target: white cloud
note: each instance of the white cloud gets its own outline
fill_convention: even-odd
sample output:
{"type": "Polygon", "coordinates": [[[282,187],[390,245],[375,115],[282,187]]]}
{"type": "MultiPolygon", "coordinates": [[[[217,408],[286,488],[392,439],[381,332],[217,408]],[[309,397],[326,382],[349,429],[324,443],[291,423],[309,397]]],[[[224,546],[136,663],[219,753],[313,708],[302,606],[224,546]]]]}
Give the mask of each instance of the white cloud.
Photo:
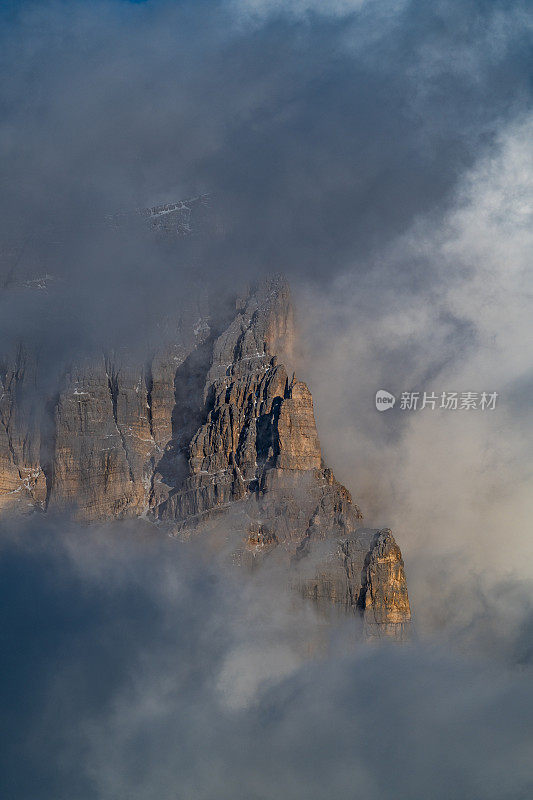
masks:
{"type": "Polygon", "coordinates": [[[359,264],[356,275],[349,273],[335,285],[328,303],[323,294],[312,302],[316,311],[306,332],[313,357],[307,367],[315,398],[322,442],[326,453],[372,523],[392,526],[403,548],[414,609],[421,623],[429,629],[441,613],[452,624],[450,615],[443,608],[442,588],[453,585],[457,603],[464,602],[464,629],[472,623],[478,601],[495,594],[494,587],[512,575],[525,582],[533,580],[533,543],[531,537],[533,461],[528,443],[531,431],[533,336],[531,255],[533,248],[533,118],[522,118],[503,130],[492,148],[462,180],[452,210],[430,220],[419,220],[366,274],[359,264]],[[397,394],[417,388],[430,391],[498,391],[499,401],[495,412],[400,411],[397,407],[387,415],[375,414],[373,396],[379,387],[397,394]],[[447,575],[436,592],[439,575],[447,575]]]}

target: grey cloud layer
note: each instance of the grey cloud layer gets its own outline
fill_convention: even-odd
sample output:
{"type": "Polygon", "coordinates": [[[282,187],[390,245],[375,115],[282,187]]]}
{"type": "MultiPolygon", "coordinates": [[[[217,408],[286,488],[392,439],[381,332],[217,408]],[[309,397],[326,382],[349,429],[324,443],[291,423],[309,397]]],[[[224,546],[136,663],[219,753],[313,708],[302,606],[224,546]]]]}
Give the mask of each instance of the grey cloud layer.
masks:
{"type": "Polygon", "coordinates": [[[307,292],[305,301],[314,309],[305,328],[311,356],[303,365],[315,395],[324,453],[334,453],[338,476],[352,489],[372,525],[392,524],[406,559],[410,596],[419,632],[449,634],[457,645],[464,635],[474,647],[470,634],[481,617],[487,622],[474,645],[490,657],[495,638],[513,648],[515,635],[530,614],[533,576],[531,533],[533,463],[530,450],[533,335],[531,324],[531,274],[533,187],[532,115],[524,114],[501,130],[496,146],[460,180],[451,209],[433,219],[419,220],[377,261],[369,262],[366,279],[348,272],[319,295],[307,292]],[[400,405],[380,415],[374,408],[374,394],[380,387],[396,393],[406,392],[496,391],[499,395],[495,411],[400,410],[400,405]],[[414,284],[405,283],[402,265],[407,263],[419,279],[414,284]]]}
{"type": "MultiPolygon", "coordinates": [[[[183,277],[194,271],[219,287],[274,269],[323,281],[356,263],[358,272],[420,214],[436,213],[449,202],[458,176],[493,139],[502,121],[513,115],[526,99],[527,9],[522,3],[410,4],[361,4],[337,4],[342,14],[315,14],[312,3],[276,7],[247,26],[242,24],[241,7],[232,3],[108,3],[10,3],[3,9],[2,66],[2,248],[24,243],[23,260],[65,278],[48,302],[11,294],[3,307],[2,336],[38,339],[46,329],[52,359],[67,339],[76,347],[100,347],[105,338],[131,342],[141,316],[143,336],[182,290],[183,277]],[[196,243],[195,253],[177,247],[175,253],[162,252],[139,233],[135,241],[116,240],[97,226],[105,213],[188,196],[211,191],[225,235],[224,241],[196,243]]],[[[411,284],[421,279],[415,265],[401,264],[402,282],[411,284]]]]}
{"type": "Polygon", "coordinates": [[[294,646],[297,636],[313,630],[309,618],[274,586],[226,573],[219,563],[201,560],[183,544],[145,537],[137,526],[89,532],[62,521],[61,534],[49,520],[16,531],[0,552],[2,599],[8,636],[20,646],[3,649],[4,675],[1,685],[6,722],[2,750],[3,794],[12,798],[146,799],[156,796],[187,798],[319,798],[344,795],[371,798],[524,799],[531,787],[531,695],[526,674],[448,655],[432,645],[332,650],[331,655],[304,662],[294,646]]]}

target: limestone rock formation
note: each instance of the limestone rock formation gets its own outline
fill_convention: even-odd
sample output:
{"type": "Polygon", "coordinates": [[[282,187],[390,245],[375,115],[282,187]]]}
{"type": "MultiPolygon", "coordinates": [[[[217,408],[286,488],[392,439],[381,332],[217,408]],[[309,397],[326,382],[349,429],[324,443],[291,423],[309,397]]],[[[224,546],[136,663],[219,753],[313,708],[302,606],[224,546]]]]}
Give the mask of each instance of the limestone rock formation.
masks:
{"type": "Polygon", "coordinates": [[[39,413],[36,407],[34,388],[36,368],[35,360],[19,347],[10,360],[4,359],[0,364],[0,509],[31,508],[35,506],[44,507],[47,492],[46,481],[40,462],[41,435],[39,423],[39,413]]]}
{"type": "Polygon", "coordinates": [[[0,508],[70,510],[83,520],[144,516],[175,535],[195,535],[229,515],[239,540],[234,550],[234,562],[254,566],[266,558],[279,558],[289,567],[298,590],[324,608],[333,606],[362,617],[370,635],[405,636],[410,615],[402,557],[390,532],[362,528],[362,515],[349,494],[323,462],[309,388],[288,371],[294,342],[294,321],[289,289],[283,277],[268,278],[236,300],[234,312],[215,323],[204,300],[179,319],[174,340],[141,364],[126,353],[107,352],[101,358],[70,365],[56,391],[44,400],[31,390],[35,379],[35,358],[21,349],[1,364],[2,395],[0,401],[0,508]]]}
{"type": "Polygon", "coordinates": [[[365,558],[360,604],[364,612],[368,634],[381,636],[384,632],[391,632],[395,635],[405,633],[406,622],[410,616],[410,610],[407,592],[403,561],[400,550],[393,537],[390,529],[383,529],[376,534],[369,552],[365,558]]]}

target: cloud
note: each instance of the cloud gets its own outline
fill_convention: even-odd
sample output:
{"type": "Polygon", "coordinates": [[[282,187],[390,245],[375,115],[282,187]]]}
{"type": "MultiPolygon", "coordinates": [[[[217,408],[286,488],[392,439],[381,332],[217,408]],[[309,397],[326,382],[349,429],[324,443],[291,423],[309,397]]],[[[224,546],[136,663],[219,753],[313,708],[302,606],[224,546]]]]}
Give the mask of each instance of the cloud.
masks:
{"type": "Polygon", "coordinates": [[[161,316],[171,316],[181,297],[186,306],[207,284],[215,297],[271,269],[285,271],[296,282],[310,277],[325,284],[351,264],[368,265],[419,217],[440,211],[452,201],[459,177],[493,141],[499,130],[528,99],[525,74],[527,15],[522,4],[474,3],[468,6],[366,3],[357,18],[311,16],[304,26],[285,16],[267,16],[251,28],[240,25],[233,6],[226,3],[126,3],[112,0],[66,3],[9,3],[3,10],[1,101],[4,107],[0,143],[3,165],[2,236],[3,278],[15,271],[26,277],[51,273],[58,277],[46,293],[13,290],[2,296],[1,333],[4,342],[38,341],[45,370],[59,374],[75,351],[94,354],[108,342],[146,351],[161,316]],[[210,192],[222,237],[206,237],[164,248],[142,232],[111,233],[101,223],[107,213],[189,197],[210,192]]]}
{"type": "Polygon", "coordinates": [[[368,268],[368,278],[361,280],[360,264],[333,284],[329,297],[323,292],[313,302],[312,326],[304,325],[313,356],[306,365],[313,388],[325,454],[332,453],[340,477],[347,483],[373,524],[393,526],[406,558],[411,598],[420,624],[428,630],[447,625],[442,618],[443,592],[450,598],[445,615],[456,633],[455,609],[468,608],[464,620],[465,632],[471,623],[472,597],[479,609],[489,602],[495,625],[504,639],[509,628],[500,618],[517,601],[515,581],[521,582],[522,601],[531,596],[531,541],[525,530],[532,512],[530,486],[533,465],[523,435],[531,426],[531,281],[529,264],[532,245],[533,171],[531,160],[531,118],[523,115],[502,130],[490,154],[483,155],[458,185],[451,210],[432,219],[420,219],[368,268]],[[405,392],[496,391],[499,403],[494,412],[402,411],[399,404],[385,415],[374,412],[374,393],[384,387],[399,397],[405,392]]]}
{"type": "MultiPolygon", "coordinates": [[[[238,15],[243,15],[248,19],[263,20],[270,16],[287,16],[291,18],[301,18],[313,14],[326,17],[344,17],[361,10],[365,5],[375,2],[375,0],[335,0],[326,4],[315,0],[290,0],[284,3],[279,0],[235,0],[229,3],[238,15]]],[[[394,10],[404,4],[399,0],[393,3],[386,4],[394,10]]]]}
{"type": "Polygon", "coordinates": [[[0,554],[2,604],[10,647],[2,649],[4,724],[2,754],[3,794],[15,798],[143,798],[176,796],[186,798],[311,797],[360,793],[369,798],[448,798],[525,798],[531,783],[530,677],[505,662],[470,660],[426,642],[403,647],[361,647],[349,641],[351,626],[342,633],[343,647],[317,651],[310,661],[299,647],[307,637],[324,631],[307,606],[297,606],[278,584],[232,572],[203,550],[148,533],[142,524],[80,529],[69,521],[33,520],[10,533],[4,529],[0,554]]]}

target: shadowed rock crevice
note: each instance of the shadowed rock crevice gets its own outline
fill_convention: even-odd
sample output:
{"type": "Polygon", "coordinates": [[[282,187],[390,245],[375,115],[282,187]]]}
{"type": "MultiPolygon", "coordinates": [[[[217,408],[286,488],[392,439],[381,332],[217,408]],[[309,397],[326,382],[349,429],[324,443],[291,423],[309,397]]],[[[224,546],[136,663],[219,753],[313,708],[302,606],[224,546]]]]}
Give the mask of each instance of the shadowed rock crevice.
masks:
{"type": "Polygon", "coordinates": [[[153,378],[150,361],[145,366],[145,376],[146,398],[147,415],[149,424],[150,436],[153,438],[154,433],[153,428],[152,401],[153,378]]]}
{"type": "Polygon", "coordinates": [[[56,439],[55,416],[57,405],[59,401],[59,394],[46,401],[41,421],[41,429],[39,459],[40,465],[45,478],[46,490],[46,494],[44,504],[44,509],[48,508],[49,503],[54,484],[54,463],[56,444],[56,439]]]}
{"type": "MultiPolygon", "coordinates": [[[[119,425],[118,412],[119,382],[119,374],[114,372],[113,368],[107,365],[106,366],[106,371],[108,382],[108,386],[111,398],[113,418],[120,438],[128,466],[130,479],[132,483],[135,481],[134,471],[131,463],[130,463],[127,445],[125,436],[119,425]]],[[[106,483],[107,485],[108,476],[106,472],[106,483]]]]}
{"type": "Polygon", "coordinates": [[[214,336],[210,334],[200,345],[189,354],[175,372],[173,380],[173,407],[171,413],[171,437],[165,446],[163,454],[156,464],[154,471],[154,488],[150,500],[151,507],[157,509],[156,513],[163,514],[169,499],[183,486],[188,474],[188,453],[191,440],[194,434],[206,419],[213,399],[208,396],[204,401],[204,390],[207,373],[211,364],[213,341],[214,336]]]}

